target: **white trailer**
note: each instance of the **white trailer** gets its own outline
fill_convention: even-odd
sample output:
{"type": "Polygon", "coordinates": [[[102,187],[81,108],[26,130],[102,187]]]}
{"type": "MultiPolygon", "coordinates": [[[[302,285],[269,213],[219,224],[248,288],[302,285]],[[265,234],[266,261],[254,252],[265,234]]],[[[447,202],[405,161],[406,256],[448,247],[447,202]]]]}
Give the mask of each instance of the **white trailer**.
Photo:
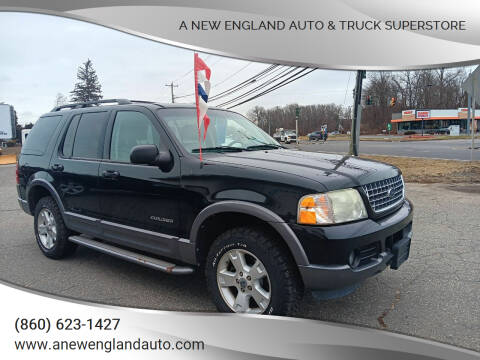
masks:
{"type": "Polygon", "coordinates": [[[31,129],[22,129],[21,131],[21,135],[22,145],[24,145],[29,133],[30,133],[31,129]]]}
{"type": "Polygon", "coordinates": [[[6,104],[0,104],[0,140],[8,140],[16,138],[16,128],[14,112],[13,106],[6,104]]]}

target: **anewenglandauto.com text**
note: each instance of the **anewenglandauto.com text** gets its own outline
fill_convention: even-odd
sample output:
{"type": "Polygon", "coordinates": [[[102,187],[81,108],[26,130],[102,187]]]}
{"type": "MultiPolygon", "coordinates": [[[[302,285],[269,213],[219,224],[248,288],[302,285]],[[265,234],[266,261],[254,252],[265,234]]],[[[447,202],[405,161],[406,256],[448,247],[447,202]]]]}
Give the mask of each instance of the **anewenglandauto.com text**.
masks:
{"type": "Polygon", "coordinates": [[[15,350],[20,351],[102,351],[106,353],[117,351],[205,351],[205,343],[200,340],[184,340],[172,341],[159,339],[153,340],[147,340],[140,338],[133,340],[128,340],[112,338],[108,340],[55,340],[51,341],[45,340],[15,340],[14,343],[15,350]]]}

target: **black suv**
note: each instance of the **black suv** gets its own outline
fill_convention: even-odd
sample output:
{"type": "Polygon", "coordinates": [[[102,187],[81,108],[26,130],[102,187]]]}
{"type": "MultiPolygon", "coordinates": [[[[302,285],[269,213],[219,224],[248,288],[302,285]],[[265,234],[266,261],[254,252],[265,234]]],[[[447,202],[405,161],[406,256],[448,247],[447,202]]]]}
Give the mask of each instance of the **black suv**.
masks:
{"type": "Polygon", "coordinates": [[[18,200],[22,208],[34,217],[34,230],[40,250],[50,258],[59,259],[72,253],[78,244],[172,274],[189,274],[198,269],[204,271],[213,300],[220,311],[275,314],[290,314],[295,311],[304,289],[327,292],[350,288],[389,267],[396,269],[408,258],[412,231],[412,206],[404,196],[404,184],[400,171],[393,166],[348,156],[287,150],[239,113],[213,108],[207,110],[211,121],[207,134],[201,133],[203,160],[199,156],[199,138],[195,106],[171,105],[125,100],[105,100],[99,102],[72,104],[56,108],[39,119],[31,132],[18,160],[17,177],[18,200]]]}

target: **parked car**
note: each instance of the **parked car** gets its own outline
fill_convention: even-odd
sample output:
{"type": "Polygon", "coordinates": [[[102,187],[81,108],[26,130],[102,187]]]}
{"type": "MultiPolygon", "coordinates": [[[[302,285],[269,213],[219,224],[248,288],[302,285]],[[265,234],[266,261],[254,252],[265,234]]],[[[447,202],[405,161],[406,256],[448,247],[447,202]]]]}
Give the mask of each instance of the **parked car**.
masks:
{"type": "Polygon", "coordinates": [[[327,133],[322,131],[314,131],[308,135],[310,141],[316,141],[321,140],[325,141],[328,137],[327,133]]]}
{"type": "Polygon", "coordinates": [[[277,141],[281,142],[282,140],[282,135],[284,135],[284,132],[280,131],[278,131],[273,134],[273,138],[277,141]]]}
{"type": "Polygon", "coordinates": [[[448,128],[438,128],[436,129],[428,129],[424,130],[425,133],[435,135],[433,134],[448,135],[450,134],[450,129],[448,128]]]}
{"type": "Polygon", "coordinates": [[[17,165],[16,178],[19,204],[26,213],[33,215],[36,241],[45,256],[56,260],[71,255],[80,245],[170,274],[186,275],[196,271],[204,272],[208,289],[219,311],[264,314],[294,314],[305,289],[316,291],[348,290],[387,268],[397,269],[408,258],[412,234],[413,208],[405,196],[403,179],[400,170],[390,165],[349,156],[298,151],[286,149],[239,113],[212,108],[207,111],[211,120],[200,155],[195,107],[183,104],[162,104],[124,100],[104,100],[96,102],[62,105],[39,118],[23,146],[17,165]]]}
{"type": "Polygon", "coordinates": [[[295,131],[293,130],[286,130],[285,133],[284,137],[284,141],[286,144],[290,144],[292,141],[296,142],[297,136],[295,131]]]}

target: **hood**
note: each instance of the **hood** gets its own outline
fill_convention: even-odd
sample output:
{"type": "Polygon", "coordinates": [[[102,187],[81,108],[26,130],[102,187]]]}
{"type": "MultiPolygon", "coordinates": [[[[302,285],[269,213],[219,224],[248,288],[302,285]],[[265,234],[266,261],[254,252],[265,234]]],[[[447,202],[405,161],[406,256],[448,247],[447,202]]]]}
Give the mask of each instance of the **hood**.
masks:
{"type": "Polygon", "coordinates": [[[354,187],[396,176],[401,172],[394,166],[375,161],[361,159],[357,157],[323,153],[309,152],[285,149],[279,149],[277,150],[247,151],[235,153],[229,153],[213,154],[207,158],[210,161],[226,163],[237,166],[255,167],[279,172],[292,174],[318,182],[325,186],[329,190],[333,190],[350,187],[354,187]]]}

